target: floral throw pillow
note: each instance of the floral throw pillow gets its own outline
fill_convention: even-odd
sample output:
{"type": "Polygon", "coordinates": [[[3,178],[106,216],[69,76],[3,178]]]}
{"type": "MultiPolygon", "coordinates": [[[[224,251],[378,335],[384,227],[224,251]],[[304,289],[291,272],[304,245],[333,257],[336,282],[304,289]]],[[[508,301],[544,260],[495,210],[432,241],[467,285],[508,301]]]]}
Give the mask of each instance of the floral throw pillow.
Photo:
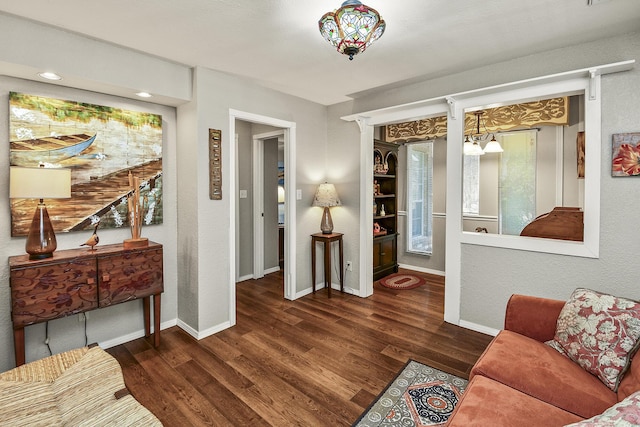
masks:
{"type": "Polygon", "coordinates": [[[634,393],[615,405],[609,408],[602,413],[589,419],[567,425],[566,427],[584,427],[609,426],[630,427],[640,425],[640,391],[634,393]]]}
{"type": "Polygon", "coordinates": [[[640,344],[640,303],[628,299],[611,296],[586,289],[578,288],[572,294],[558,317],[554,339],[546,343],[564,354],[587,371],[598,377],[605,385],[615,392],[630,363],[632,357],[640,344]]]}

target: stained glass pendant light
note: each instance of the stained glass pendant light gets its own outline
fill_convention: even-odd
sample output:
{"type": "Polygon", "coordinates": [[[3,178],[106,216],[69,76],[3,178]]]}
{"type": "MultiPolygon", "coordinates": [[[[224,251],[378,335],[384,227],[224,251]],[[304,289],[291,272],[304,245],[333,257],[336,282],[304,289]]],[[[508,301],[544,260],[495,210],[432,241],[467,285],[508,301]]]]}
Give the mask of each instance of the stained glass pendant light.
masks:
{"type": "Polygon", "coordinates": [[[320,32],[325,39],[337,48],[338,52],[349,56],[350,61],[354,55],[362,52],[383,34],[385,30],[386,24],[377,11],[363,4],[357,0],[346,0],[339,9],[333,12],[329,12],[322,16],[318,23],[320,32]]]}

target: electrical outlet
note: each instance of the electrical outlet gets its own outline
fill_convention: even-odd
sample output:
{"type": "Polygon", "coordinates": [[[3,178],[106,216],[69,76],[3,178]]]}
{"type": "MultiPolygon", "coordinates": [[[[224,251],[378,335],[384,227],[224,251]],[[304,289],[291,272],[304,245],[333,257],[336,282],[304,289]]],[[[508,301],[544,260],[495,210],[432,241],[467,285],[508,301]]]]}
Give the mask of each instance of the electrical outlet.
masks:
{"type": "Polygon", "coordinates": [[[352,261],[346,261],[346,267],[347,271],[353,271],[352,265],[352,261]]]}

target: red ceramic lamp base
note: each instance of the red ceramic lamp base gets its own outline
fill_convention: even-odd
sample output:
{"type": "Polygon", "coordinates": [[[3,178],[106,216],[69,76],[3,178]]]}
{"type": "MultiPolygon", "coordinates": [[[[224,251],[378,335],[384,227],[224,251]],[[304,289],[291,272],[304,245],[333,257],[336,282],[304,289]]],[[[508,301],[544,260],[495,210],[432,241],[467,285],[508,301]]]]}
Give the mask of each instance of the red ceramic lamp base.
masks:
{"type": "Polygon", "coordinates": [[[45,205],[41,199],[37,206],[29,231],[25,247],[26,251],[29,255],[29,259],[35,260],[48,258],[52,256],[57,247],[57,243],[54,231],[45,205]]]}

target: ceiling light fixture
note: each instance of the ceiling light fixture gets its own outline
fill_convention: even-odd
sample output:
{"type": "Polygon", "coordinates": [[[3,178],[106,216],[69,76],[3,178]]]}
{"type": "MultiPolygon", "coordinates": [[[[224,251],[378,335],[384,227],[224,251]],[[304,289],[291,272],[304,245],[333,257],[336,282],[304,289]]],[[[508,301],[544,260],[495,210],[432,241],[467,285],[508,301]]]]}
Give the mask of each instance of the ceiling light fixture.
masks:
{"type": "Polygon", "coordinates": [[[318,23],[320,32],[327,41],[337,48],[338,52],[349,56],[349,60],[353,60],[353,56],[364,51],[368,46],[381,37],[385,30],[386,24],[377,11],[363,4],[357,0],[346,0],[339,9],[333,12],[329,12],[322,16],[318,23]]]}
{"type": "Polygon", "coordinates": [[[37,74],[42,78],[49,80],[62,80],[62,77],[59,75],[55,73],[51,72],[41,72],[37,74]]]}
{"type": "Polygon", "coordinates": [[[153,96],[150,93],[146,92],[138,92],[135,94],[139,97],[145,98],[149,98],[153,96]]]}
{"type": "Polygon", "coordinates": [[[490,133],[489,134],[483,119],[482,122],[486,136],[482,138],[482,134],[480,131],[480,122],[484,112],[482,111],[478,111],[474,113],[476,117],[476,133],[471,133],[465,136],[465,140],[463,146],[463,151],[465,155],[482,155],[486,153],[500,153],[504,151],[500,144],[496,139],[494,133],[490,133]],[[490,134],[491,140],[486,144],[484,150],[480,147],[479,143],[482,139],[486,139],[490,134]]]}
{"type": "Polygon", "coordinates": [[[465,136],[465,140],[463,145],[463,149],[464,155],[469,155],[473,156],[480,155],[484,155],[485,151],[479,146],[477,139],[472,136],[465,136]]]}

